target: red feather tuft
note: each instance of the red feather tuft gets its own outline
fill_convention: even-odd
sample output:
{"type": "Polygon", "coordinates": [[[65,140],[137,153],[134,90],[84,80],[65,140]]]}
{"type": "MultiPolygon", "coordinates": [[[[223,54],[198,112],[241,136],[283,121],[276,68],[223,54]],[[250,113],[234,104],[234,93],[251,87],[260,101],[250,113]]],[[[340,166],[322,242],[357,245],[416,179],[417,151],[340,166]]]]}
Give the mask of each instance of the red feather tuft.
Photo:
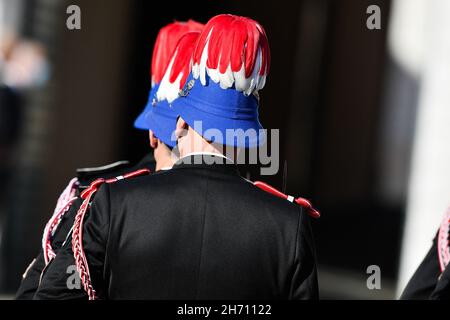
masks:
{"type": "Polygon", "coordinates": [[[193,68],[194,77],[199,77],[204,85],[206,72],[214,82],[219,82],[222,88],[228,88],[235,84],[236,89],[249,94],[260,89],[264,86],[265,78],[269,71],[270,63],[270,52],[267,37],[263,28],[260,24],[249,18],[232,15],[224,14],[212,18],[205,26],[198,41],[193,58],[194,70],[193,68]]]}
{"type": "Polygon", "coordinates": [[[178,97],[179,90],[183,88],[191,71],[192,63],[192,55],[196,45],[200,32],[188,32],[179,41],[164,75],[162,79],[157,93],[157,97],[159,101],[167,99],[169,103],[178,97]]]}
{"type": "Polygon", "coordinates": [[[152,59],[151,72],[152,85],[161,81],[164,75],[166,69],[170,61],[176,46],[182,36],[189,32],[193,32],[194,31],[199,32],[203,29],[204,25],[193,20],[190,20],[186,22],[174,22],[162,28],[159,32],[154,46],[152,59]]]}
{"type": "Polygon", "coordinates": [[[182,74],[182,77],[180,82],[179,89],[181,89],[184,85],[190,72],[192,64],[192,54],[194,50],[200,32],[191,32],[186,34],[180,39],[173,57],[174,61],[171,68],[170,73],[169,82],[174,83],[179,75],[182,74]]]}

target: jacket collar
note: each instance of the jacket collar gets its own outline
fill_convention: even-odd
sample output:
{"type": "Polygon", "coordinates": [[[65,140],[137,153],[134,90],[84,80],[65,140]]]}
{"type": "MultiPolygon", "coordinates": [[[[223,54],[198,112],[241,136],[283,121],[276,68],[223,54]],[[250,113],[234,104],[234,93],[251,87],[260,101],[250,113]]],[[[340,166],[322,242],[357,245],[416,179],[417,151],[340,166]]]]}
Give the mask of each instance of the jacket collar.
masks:
{"type": "Polygon", "coordinates": [[[187,168],[200,168],[218,170],[223,170],[233,172],[239,174],[237,167],[232,160],[228,158],[221,154],[215,153],[200,152],[196,152],[187,155],[179,159],[174,165],[172,169],[187,168]]]}
{"type": "Polygon", "coordinates": [[[155,166],[155,161],[154,157],[153,152],[149,152],[134,166],[138,168],[144,167],[149,168],[153,171],[153,170],[155,166]]]}

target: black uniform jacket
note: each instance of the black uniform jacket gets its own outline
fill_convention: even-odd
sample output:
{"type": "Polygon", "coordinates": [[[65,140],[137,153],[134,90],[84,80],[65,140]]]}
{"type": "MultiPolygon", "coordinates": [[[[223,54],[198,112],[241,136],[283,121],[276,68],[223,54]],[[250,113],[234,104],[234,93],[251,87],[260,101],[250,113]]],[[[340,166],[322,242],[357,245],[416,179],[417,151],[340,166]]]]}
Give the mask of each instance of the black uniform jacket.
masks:
{"type": "Polygon", "coordinates": [[[448,265],[443,272],[441,272],[439,262],[437,244],[437,240],[438,236],[433,240],[433,244],[426,256],[408,283],[401,296],[401,300],[422,300],[435,299],[439,300],[443,299],[448,300],[450,299],[450,269],[448,265]]]}
{"type": "MultiPolygon", "coordinates": [[[[85,219],[83,243],[93,285],[99,298],[108,299],[309,299],[318,297],[316,266],[313,238],[307,213],[299,206],[261,190],[240,176],[234,164],[209,164],[213,161],[224,161],[222,157],[198,155],[184,158],[170,170],[101,186],[85,219]]],[[[87,298],[83,290],[67,289],[67,267],[74,264],[71,246],[69,241],[47,268],[35,299],[87,298]]]]}
{"type": "MultiPolygon", "coordinates": [[[[76,195],[79,196],[79,193],[87,187],[93,181],[98,178],[103,178],[108,179],[132,171],[143,168],[147,168],[154,172],[155,164],[153,154],[149,153],[135,165],[131,166],[128,161],[121,161],[114,164],[96,168],[85,168],[77,170],[77,177],[79,181],[79,187],[76,195]]],[[[22,279],[21,284],[16,294],[16,298],[21,300],[32,299],[39,285],[41,279],[41,275],[45,267],[45,262],[42,248],[40,252],[27,269],[22,279]]],[[[64,216],[61,222],[55,232],[53,239],[51,241],[52,247],[56,254],[66,239],[72,227],[75,216],[82,202],[79,197],[71,206],[64,216]]]]}
{"type": "Polygon", "coordinates": [[[440,268],[437,253],[437,237],[434,238],[433,244],[426,256],[408,283],[402,294],[400,298],[403,300],[425,300],[429,299],[431,294],[436,286],[440,272],[440,268]]]}

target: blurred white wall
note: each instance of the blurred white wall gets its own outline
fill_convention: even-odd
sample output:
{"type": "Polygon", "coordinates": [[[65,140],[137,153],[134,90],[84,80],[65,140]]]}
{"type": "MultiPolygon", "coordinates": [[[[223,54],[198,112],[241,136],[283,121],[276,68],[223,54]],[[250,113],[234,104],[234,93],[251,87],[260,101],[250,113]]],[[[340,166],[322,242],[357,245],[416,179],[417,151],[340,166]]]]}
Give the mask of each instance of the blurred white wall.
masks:
{"type": "Polygon", "coordinates": [[[450,20],[448,16],[450,9],[450,0],[396,0],[393,4],[389,42],[390,52],[394,59],[411,73],[419,78],[419,87],[417,117],[407,199],[407,213],[404,233],[397,291],[401,292],[429,249],[433,238],[446,209],[450,204],[450,20]]]}

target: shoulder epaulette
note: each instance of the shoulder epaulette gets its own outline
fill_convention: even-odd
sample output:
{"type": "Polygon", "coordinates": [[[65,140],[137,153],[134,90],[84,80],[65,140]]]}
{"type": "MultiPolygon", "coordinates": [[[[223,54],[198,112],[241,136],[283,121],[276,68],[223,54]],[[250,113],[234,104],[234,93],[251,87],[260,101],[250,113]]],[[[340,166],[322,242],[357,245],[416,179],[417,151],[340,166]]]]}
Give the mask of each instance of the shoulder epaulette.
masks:
{"type": "Polygon", "coordinates": [[[450,207],[446,213],[442,222],[439,229],[438,236],[438,241],[437,245],[439,262],[441,272],[443,272],[448,265],[450,261],[450,207]]]}
{"type": "Polygon", "coordinates": [[[97,179],[91,183],[89,187],[80,194],[83,201],[76,215],[73,227],[72,242],[72,246],[76,267],[79,273],[83,287],[87,294],[88,294],[89,300],[96,300],[96,292],[92,287],[88,264],[86,258],[83,246],[82,235],[83,222],[87,211],[90,205],[90,202],[93,196],[100,186],[106,183],[110,184],[118,181],[144,175],[150,174],[150,169],[141,169],[110,179],[97,179]]]}
{"type": "Polygon", "coordinates": [[[81,174],[86,173],[101,173],[106,171],[107,172],[111,170],[114,170],[121,167],[125,165],[129,165],[129,161],[125,160],[121,160],[113,163],[102,166],[94,167],[78,168],[77,167],[76,172],[81,174]]]}
{"type": "Polygon", "coordinates": [[[94,167],[80,168],[76,169],[77,177],[80,180],[81,188],[86,187],[98,177],[107,176],[108,174],[112,174],[118,170],[124,169],[129,166],[130,166],[130,162],[125,160],[121,160],[123,161],[118,161],[113,163],[102,166],[94,167]]]}
{"type": "Polygon", "coordinates": [[[266,183],[264,182],[258,181],[254,181],[256,182],[252,182],[255,186],[267,192],[276,196],[287,200],[293,203],[295,203],[306,209],[307,213],[312,217],[315,218],[319,218],[320,216],[320,212],[315,209],[314,209],[312,205],[307,199],[300,197],[295,198],[295,197],[288,195],[287,195],[266,183]]]}

